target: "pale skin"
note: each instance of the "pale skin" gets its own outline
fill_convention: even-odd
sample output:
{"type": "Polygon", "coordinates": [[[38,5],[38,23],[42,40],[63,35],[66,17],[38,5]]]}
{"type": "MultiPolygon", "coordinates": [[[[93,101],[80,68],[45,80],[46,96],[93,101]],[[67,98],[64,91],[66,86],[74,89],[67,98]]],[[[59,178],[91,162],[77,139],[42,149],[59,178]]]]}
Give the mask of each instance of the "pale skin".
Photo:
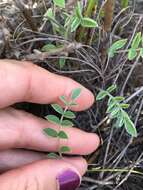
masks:
{"type": "MultiPolygon", "coordinates": [[[[68,169],[74,170],[82,176],[86,172],[87,166],[87,162],[79,155],[86,155],[91,153],[96,150],[99,144],[99,137],[95,134],[87,133],[75,128],[69,128],[65,129],[69,137],[68,144],[72,150],[71,154],[76,154],[80,157],[72,158],[65,158],[62,160],[52,160],[46,159],[44,152],[53,151],[57,151],[58,147],[58,140],[45,136],[42,132],[43,128],[52,127],[56,129],[58,126],[51,124],[45,120],[28,113],[14,109],[10,106],[18,102],[30,102],[44,104],[59,103],[59,96],[63,95],[68,96],[73,89],[81,87],[82,91],[80,96],[77,100],[78,106],[74,108],[74,111],[80,111],[88,108],[94,103],[94,97],[92,93],[78,83],[68,78],[51,73],[29,62],[21,62],[9,60],[0,60],[0,173],[1,171],[0,180],[0,190],[57,190],[56,176],[62,171],[68,169]],[[27,149],[25,151],[21,148],[27,149]]],[[[65,142],[63,142],[64,146],[65,142]]]]}

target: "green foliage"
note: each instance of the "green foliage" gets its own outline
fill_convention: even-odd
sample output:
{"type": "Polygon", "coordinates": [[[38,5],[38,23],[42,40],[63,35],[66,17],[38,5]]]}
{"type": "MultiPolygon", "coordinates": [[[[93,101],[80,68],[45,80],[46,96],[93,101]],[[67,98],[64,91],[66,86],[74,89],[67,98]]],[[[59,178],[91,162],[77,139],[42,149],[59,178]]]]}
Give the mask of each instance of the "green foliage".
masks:
{"type": "Polygon", "coordinates": [[[53,0],[53,1],[55,5],[60,7],[61,8],[65,8],[65,0],[53,0]]]}
{"type": "MultiPolygon", "coordinates": [[[[63,104],[64,108],[64,109],[58,104],[53,104],[51,105],[54,110],[59,114],[62,116],[60,118],[55,115],[49,115],[45,117],[49,122],[59,125],[59,129],[58,131],[54,129],[50,128],[45,128],[44,131],[45,134],[51,137],[57,138],[61,139],[66,140],[68,139],[68,135],[66,133],[63,129],[63,127],[71,127],[73,126],[73,122],[70,120],[68,119],[73,119],[75,118],[75,114],[72,111],[68,110],[72,106],[74,106],[78,104],[75,102],[80,95],[81,93],[81,89],[79,88],[73,90],[69,98],[64,97],[66,96],[61,96],[60,99],[63,104]],[[65,118],[67,119],[64,119],[65,118]]],[[[66,146],[60,146],[59,149],[59,154],[61,158],[62,154],[70,151],[70,148],[66,146]]],[[[48,157],[57,158],[58,155],[54,153],[50,153],[48,157]]]]}
{"type": "MultiPolygon", "coordinates": [[[[128,60],[132,61],[133,60],[138,56],[142,57],[143,59],[143,34],[142,36],[141,32],[138,32],[135,36],[132,41],[131,46],[128,50],[124,50],[127,51],[128,55],[127,54],[128,60]]],[[[123,40],[119,40],[113,43],[111,47],[110,47],[108,51],[108,55],[110,58],[115,57],[113,56],[117,53],[120,53],[120,49],[124,47],[127,42],[127,39],[121,39],[123,40]]]]}
{"type": "Polygon", "coordinates": [[[56,104],[53,104],[51,105],[55,111],[61,114],[63,114],[63,112],[64,112],[62,107],[60,105],[56,104]]]}
{"type": "Polygon", "coordinates": [[[127,8],[129,3],[129,0],[121,0],[121,7],[123,8],[127,8]]]}
{"type": "Polygon", "coordinates": [[[127,42],[127,39],[123,39],[119,40],[113,43],[111,47],[109,49],[108,53],[109,57],[113,57],[114,55],[117,51],[118,50],[124,47],[127,42]]]}
{"type": "Polygon", "coordinates": [[[94,20],[93,19],[84,17],[81,21],[81,25],[84,27],[93,28],[98,26],[97,22],[94,20]]]}
{"type": "Polygon", "coordinates": [[[44,131],[48,136],[53,137],[58,137],[58,135],[57,131],[51,128],[45,128],[44,131]]]}
{"type": "MultiPolygon", "coordinates": [[[[70,38],[76,36],[76,32],[79,27],[89,28],[93,28],[98,27],[98,25],[96,21],[88,16],[84,17],[84,12],[82,4],[83,4],[82,1],[77,1],[77,2],[74,6],[72,11],[70,11],[67,9],[66,8],[66,1],[64,0],[53,0],[51,4],[51,6],[46,12],[43,17],[43,20],[48,22],[52,27],[52,34],[56,35],[69,40],[74,41],[76,40],[70,38]],[[75,33],[75,35],[72,34],[75,33]]],[[[59,50],[59,45],[57,44],[55,45],[51,44],[47,44],[43,46],[41,50],[45,52],[49,52],[49,53],[53,52],[57,52],[58,48],[59,50]]],[[[65,59],[61,58],[60,57],[58,62],[61,69],[62,68],[65,66],[65,59]]]]}
{"type": "Polygon", "coordinates": [[[140,51],[140,55],[143,59],[143,48],[142,47],[140,51]]]}
{"type": "Polygon", "coordinates": [[[48,156],[49,159],[57,159],[61,157],[55,153],[49,153],[48,156]]]}
{"type": "Polygon", "coordinates": [[[75,100],[80,96],[81,92],[81,88],[76,88],[78,89],[75,89],[72,91],[71,98],[73,101],[75,100]]]}
{"type": "Polygon", "coordinates": [[[61,154],[62,153],[66,153],[71,151],[71,149],[67,146],[62,146],[60,149],[61,154]]]}
{"type": "Polygon", "coordinates": [[[129,49],[128,55],[128,59],[131,60],[133,60],[135,57],[136,59],[137,53],[136,49],[130,48],[132,49],[129,49]]]}
{"type": "Polygon", "coordinates": [[[67,120],[63,120],[61,123],[62,126],[65,127],[72,127],[74,125],[72,121],[67,120]]]}
{"type": "Polygon", "coordinates": [[[128,134],[129,134],[134,137],[137,137],[137,132],[135,127],[129,116],[125,110],[126,109],[129,107],[129,104],[126,104],[122,101],[124,101],[124,97],[120,96],[115,96],[111,95],[111,91],[112,92],[117,88],[115,87],[117,86],[113,85],[106,90],[101,90],[98,95],[97,94],[96,100],[102,100],[106,97],[108,97],[108,107],[106,113],[109,114],[109,118],[115,120],[116,120],[115,126],[119,128],[124,126],[128,134]]]}
{"type": "Polygon", "coordinates": [[[62,139],[68,139],[68,137],[66,133],[63,131],[61,131],[58,133],[58,137],[62,139]]]}

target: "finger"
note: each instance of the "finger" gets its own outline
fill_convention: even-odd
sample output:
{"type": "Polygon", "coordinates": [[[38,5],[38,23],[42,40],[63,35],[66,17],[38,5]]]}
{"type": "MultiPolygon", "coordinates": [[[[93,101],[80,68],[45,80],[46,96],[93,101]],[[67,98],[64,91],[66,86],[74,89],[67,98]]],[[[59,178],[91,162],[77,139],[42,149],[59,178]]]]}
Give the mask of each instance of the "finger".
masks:
{"type": "Polygon", "coordinates": [[[45,154],[40,152],[30,151],[18,149],[13,149],[8,150],[0,151],[0,172],[3,172],[20,167],[21,166],[25,166],[23,165],[29,164],[33,162],[45,159],[48,156],[45,154]]]}
{"type": "Polygon", "coordinates": [[[50,73],[50,72],[29,62],[22,62],[7,60],[1,60],[0,63],[0,80],[1,82],[0,87],[0,91],[3,92],[0,96],[0,108],[2,108],[8,106],[17,102],[25,101],[29,102],[45,104],[52,102],[59,102],[59,97],[62,95],[68,96],[70,95],[72,90],[76,88],[80,88],[82,89],[80,98],[77,99],[78,106],[75,107],[75,110],[80,110],[85,109],[89,107],[93,104],[94,100],[94,97],[92,93],[88,90],[78,83],[69,78],[50,73]]]}
{"type": "MultiPolygon", "coordinates": [[[[43,119],[37,117],[25,112],[12,109],[13,108],[9,108],[4,110],[0,110],[0,149],[20,148],[32,149],[42,151],[57,151],[59,147],[59,140],[56,138],[52,138],[48,136],[46,136],[44,132],[43,134],[43,129],[47,128],[47,127],[56,129],[58,131],[59,127],[52,124],[43,119]]],[[[67,134],[68,136],[68,140],[63,140],[60,142],[61,146],[64,145],[68,146],[72,148],[71,154],[78,154],[82,155],[84,154],[88,154],[94,151],[95,151],[99,144],[99,139],[97,135],[96,134],[88,133],[85,132],[75,128],[64,128],[64,130],[67,134]],[[88,146],[87,144],[88,141],[88,146]]]]}
{"type": "Polygon", "coordinates": [[[75,190],[80,184],[81,178],[81,174],[82,176],[85,172],[87,167],[86,161],[81,158],[77,158],[72,161],[72,164],[68,163],[66,159],[66,161],[62,160],[50,160],[40,161],[16,170],[10,171],[0,176],[0,184],[1,190],[14,190],[18,189],[23,190],[36,190],[34,189],[43,190],[51,190],[49,189],[56,190],[75,190]],[[76,165],[78,165],[78,168],[76,168],[76,165]]]}

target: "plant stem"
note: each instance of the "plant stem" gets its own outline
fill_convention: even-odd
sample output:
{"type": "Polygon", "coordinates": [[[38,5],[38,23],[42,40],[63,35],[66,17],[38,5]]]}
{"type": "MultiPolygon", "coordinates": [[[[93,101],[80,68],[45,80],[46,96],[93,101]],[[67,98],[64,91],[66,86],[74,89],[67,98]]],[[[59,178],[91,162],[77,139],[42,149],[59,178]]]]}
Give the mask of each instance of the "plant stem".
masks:
{"type": "MultiPolygon", "coordinates": [[[[110,169],[106,168],[108,169],[93,168],[91,170],[87,170],[87,172],[129,172],[130,170],[131,169],[110,169]]],[[[136,174],[143,175],[143,173],[139,171],[135,170],[134,171],[133,169],[131,173],[136,174]]]]}
{"type": "MultiPolygon", "coordinates": [[[[60,123],[59,132],[62,130],[63,126],[62,125],[62,120],[63,122],[65,112],[68,110],[68,106],[66,106],[62,115],[60,119],[60,123]]],[[[59,154],[62,159],[62,152],[60,150],[61,146],[60,139],[59,137],[59,154]]]]}
{"type": "Polygon", "coordinates": [[[107,32],[109,32],[111,29],[113,17],[114,10],[115,0],[107,0],[104,6],[104,16],[105,14],[104,19],[104,25],[103,23],[104,27],[104,30],[107,32]]]}

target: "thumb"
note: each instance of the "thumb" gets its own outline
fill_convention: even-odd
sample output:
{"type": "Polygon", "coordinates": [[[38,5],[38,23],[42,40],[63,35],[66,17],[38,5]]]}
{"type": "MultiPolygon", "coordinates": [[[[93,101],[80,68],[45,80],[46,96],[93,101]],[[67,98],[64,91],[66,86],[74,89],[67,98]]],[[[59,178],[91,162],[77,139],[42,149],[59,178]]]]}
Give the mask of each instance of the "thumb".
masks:
{"type": "Polygon", "coordinates": [[[81,177],[79,176],[82,176],[86,170],[87,166],[86,161],[82,158],[68,158],[70,159],[56,160],[49,160],[39,161],[35,163],[25,166],[15,170],[10,171],[0,176],[0,184],[1,190],[17,190],[15,189],[22,190],[70,190],[74,190],[79,186],[81,181],[81,177]]]}

